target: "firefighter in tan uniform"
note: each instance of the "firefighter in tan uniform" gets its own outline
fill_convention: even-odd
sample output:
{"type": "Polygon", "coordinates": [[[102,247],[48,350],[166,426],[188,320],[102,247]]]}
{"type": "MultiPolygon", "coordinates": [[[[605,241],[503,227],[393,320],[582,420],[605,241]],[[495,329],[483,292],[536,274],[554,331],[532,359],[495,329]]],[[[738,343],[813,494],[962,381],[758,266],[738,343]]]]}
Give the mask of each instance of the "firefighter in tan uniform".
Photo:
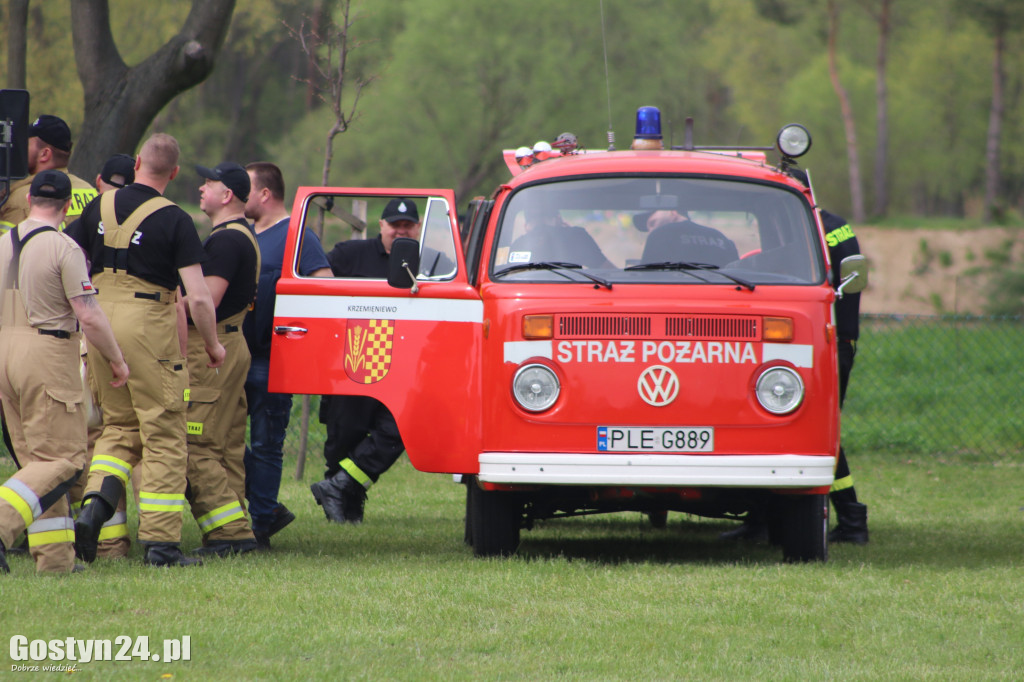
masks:
{"type": "MultiPolygon", "coordinates": [[[[126,496],[122,496],[113,516],[103,525],[99,537],[97,557],[114,558],[127,558],[131,545],[127,515],[126,496]]],[[[135,158],[124,154],[115,154],[107,160],[94,181],[99,193],[124,187],[134,182],[135,174],[134,168],[135,158]]],[[[88,452],[85,470],[87,472],[91,463],[95,444],[102,432],[102,418],[99,412],[98,401],[94,400],[98,392],[86,376],[87,398],[91,397],[91,405],[88,424],[88,452]]],[[[81,510],[82,501],[88,476],[83,474],[69,492],[73,518],[76,518],[81,510]]],[[[134,471],[133,485],[136,495],[139,488],[138,471],[134,471]]],[[[83,361],[87,351],[87,345],[83,342],[83,361]]],[[[82,369],[87,369],[85,362],[82,369]]]]}
{"type": "Polygon", "coordinates": [[[70,178],[58,170],[44,170],[36,174],[30,186],[29,216],[0,239],[0,282],[3,286],[0,307],[0,393],[20,470],[0,487],[0,572],[8,572],[3,550],[27,527],[30,552],[36,562],[37,571],[64,573],[74,570],[74,533],[66,494],[81,472],[86,456],[86,416],[83,409],[84,389],[80,369],[81,330],[101,355],[93,360],[107,366],[112,386],[123,386],[130,374],[107,319],[96,302],[83,254],[73,240],[55,230],[65,216],[72,194],[70,178]]]}
{"type": "MultiPolygon", "coordinates": [[[[190,379],[190,400],[188,410],[188,500],[203,536],[204,546],[196,550],[196,554],[225,556],[255,550],[257,544],[244,508],[245,490],[244,460],[247,405],[244,387],[251,357],[242,330],[242,323],[254,300],[260,267],[259,251],[255,236],[243,213],[250,190],[250,179],[246,170],[238,163],[224,162],[212,169],[196,166],[197,173],[206,180],[200,187],[200,209],[210,217],[214,229],[204,244],[207,257],[202,266],[205,278],[216,308],[218,337],[228,353],[224,363],[218,370],[208,369],[202,339],[192,323],[188,325],[188,364],[190,379]]],[[[185,297],[186,309],[191,300],[185,297]]]]}
{"type": "Polygon", "coordinates": [[[89,254],[98,299],[134,372],[124,388],[109,388],[108,369],[93,360],[94,348],[89,348],[89,365],[103,414],[103,432],[96,444],[81,512],[75,526],[77,552],[86,561],[94,560],[101,527],[112,517],[134,467],[141,467],[138,538],[145,548],[145,564],[163,566],[202,563],[184,557],[179,546],[185,499],[186,475],[185,412],[188,374],[177,331],[177,285],[179,277],[190,297],[193,318],[203,339],[211,368],[224,362],[225,350],[217,339],[215,312],[200,266],[205,254],[189,215],[161,195],[178,171],[179,146],[173,137],[158,132],[142,145],[135,163],[136,183],[99,195],[67,231],[89,254]]]}
{"type": "Polygon", "coordinates": [[[28,191],[35,174],[45,170],[54,169],[64,171],[71,180],[72,194],[66,219],[56,227],[61,229],[75,220],[91,200],[97,196],[97,190],[86,181],[66,171],[72,149],[72,140],[69,127],[60,117],[49,115],[41,115],[29,127],[27,166],[30,175],[11,186],[9,199],[0,209],[0,230],[6,231],[26,218],[29,212],[28,191]]]}
{"type": "MultiPolygon", "coordinates": [[[[64,229],[65,224],[69,224],[79,215],[86,204],[98,193],[89,183],[66,171],[73,145],[70,130],[66,122],[56,116],[44,114],[40,116],[29,126],[26,163],[29,175],[10,186],[10,197],[0,207],[0,234],[7,231],[27,217],[29,212],[28,193],[35,174],[45,170],[57,169],[66,173],[72,182],[72,196],[66,219],[57,225],[57,229],[64,229]]],[[[19,553],[27,553],[27,542],[23,542],[13,550],[19,553]]]]}

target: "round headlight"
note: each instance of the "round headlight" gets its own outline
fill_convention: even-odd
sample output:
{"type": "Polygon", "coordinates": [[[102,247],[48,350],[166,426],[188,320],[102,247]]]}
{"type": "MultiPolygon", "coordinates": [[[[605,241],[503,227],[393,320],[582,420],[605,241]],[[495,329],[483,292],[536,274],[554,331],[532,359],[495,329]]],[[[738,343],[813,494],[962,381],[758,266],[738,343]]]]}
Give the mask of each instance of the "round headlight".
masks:
{"type": "Polygon", "coordinates": [[[513,394],[517,402],[523,409],[533,412],[543,411],[551,407],[558,398],[560,391],[560,385],[556,374],[549,368],[543,365],[533,364],[521,367],[516,373],[513,380],[513,394]]]}
{"type": "Polygon", "coordinates": [[[787,414],[795,410],[801,403],[804,396],[804,384],[798,373],[787,367],[777,366],[768,369],[761,374],[757,381],[755,390],[758,401],[764,409],[774,414],[787,414]]]}
{"type": "Polygon", "coordinates": [[[783,155],[792,158],[796,158],[805,154],[811,148],[811,135],[802,125],[796,124],[790,124],[783,127],[779,132],[777,139],[777,147],[783,155]]]}

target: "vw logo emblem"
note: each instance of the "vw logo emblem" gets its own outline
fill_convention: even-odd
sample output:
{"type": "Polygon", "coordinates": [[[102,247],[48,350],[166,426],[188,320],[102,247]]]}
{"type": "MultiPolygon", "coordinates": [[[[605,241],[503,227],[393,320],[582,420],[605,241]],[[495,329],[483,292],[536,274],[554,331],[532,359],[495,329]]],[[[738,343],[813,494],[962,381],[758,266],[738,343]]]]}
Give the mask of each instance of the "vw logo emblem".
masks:
{"type": "Polygon", "coordinates": [[[680,385],[678,377],[671,368],[661,365],[647,367],[640,375],[637,386],[640,397],[647,403],[656,407],[664,406],[674,401],[679,392],[680,385]]]}

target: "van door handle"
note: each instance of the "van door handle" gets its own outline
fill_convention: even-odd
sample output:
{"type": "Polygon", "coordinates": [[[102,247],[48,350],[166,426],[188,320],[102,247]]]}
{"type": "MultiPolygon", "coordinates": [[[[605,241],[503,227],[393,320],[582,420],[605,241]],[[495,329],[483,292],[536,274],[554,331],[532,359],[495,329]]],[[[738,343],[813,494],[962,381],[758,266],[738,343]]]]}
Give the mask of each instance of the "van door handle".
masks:
{"type": "Polygon", "coordinates": [[[305,328],[294,326],[275,326],[274,329],[275,334],[282,335],[293,333],[305,334],[308,330],[305,328]]]}

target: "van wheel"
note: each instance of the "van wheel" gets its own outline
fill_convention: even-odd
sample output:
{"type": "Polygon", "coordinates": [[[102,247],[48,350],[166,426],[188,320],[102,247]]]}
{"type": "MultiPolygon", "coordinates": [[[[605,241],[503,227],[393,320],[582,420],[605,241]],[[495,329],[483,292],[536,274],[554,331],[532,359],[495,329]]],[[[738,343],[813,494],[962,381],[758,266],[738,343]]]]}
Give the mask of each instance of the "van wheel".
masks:
{"type": "Polygon", "coordinates": [[[828,495],[809,495],[792,496],[782,502],[784,521],[782,542],[784,560],[790,562],[827,561],[828,555],[827,533],[828,529],[828,495]]]}
{"type": "Polygon", "coordinates": [[[479,557],[494,556],[508,556],[515,553],[519,544],[524,504],[521,497],[517,493],[504,491],[488,491],[479,487],[474,476],[467,483],[467,518],[474,554],[479,557]]]}

